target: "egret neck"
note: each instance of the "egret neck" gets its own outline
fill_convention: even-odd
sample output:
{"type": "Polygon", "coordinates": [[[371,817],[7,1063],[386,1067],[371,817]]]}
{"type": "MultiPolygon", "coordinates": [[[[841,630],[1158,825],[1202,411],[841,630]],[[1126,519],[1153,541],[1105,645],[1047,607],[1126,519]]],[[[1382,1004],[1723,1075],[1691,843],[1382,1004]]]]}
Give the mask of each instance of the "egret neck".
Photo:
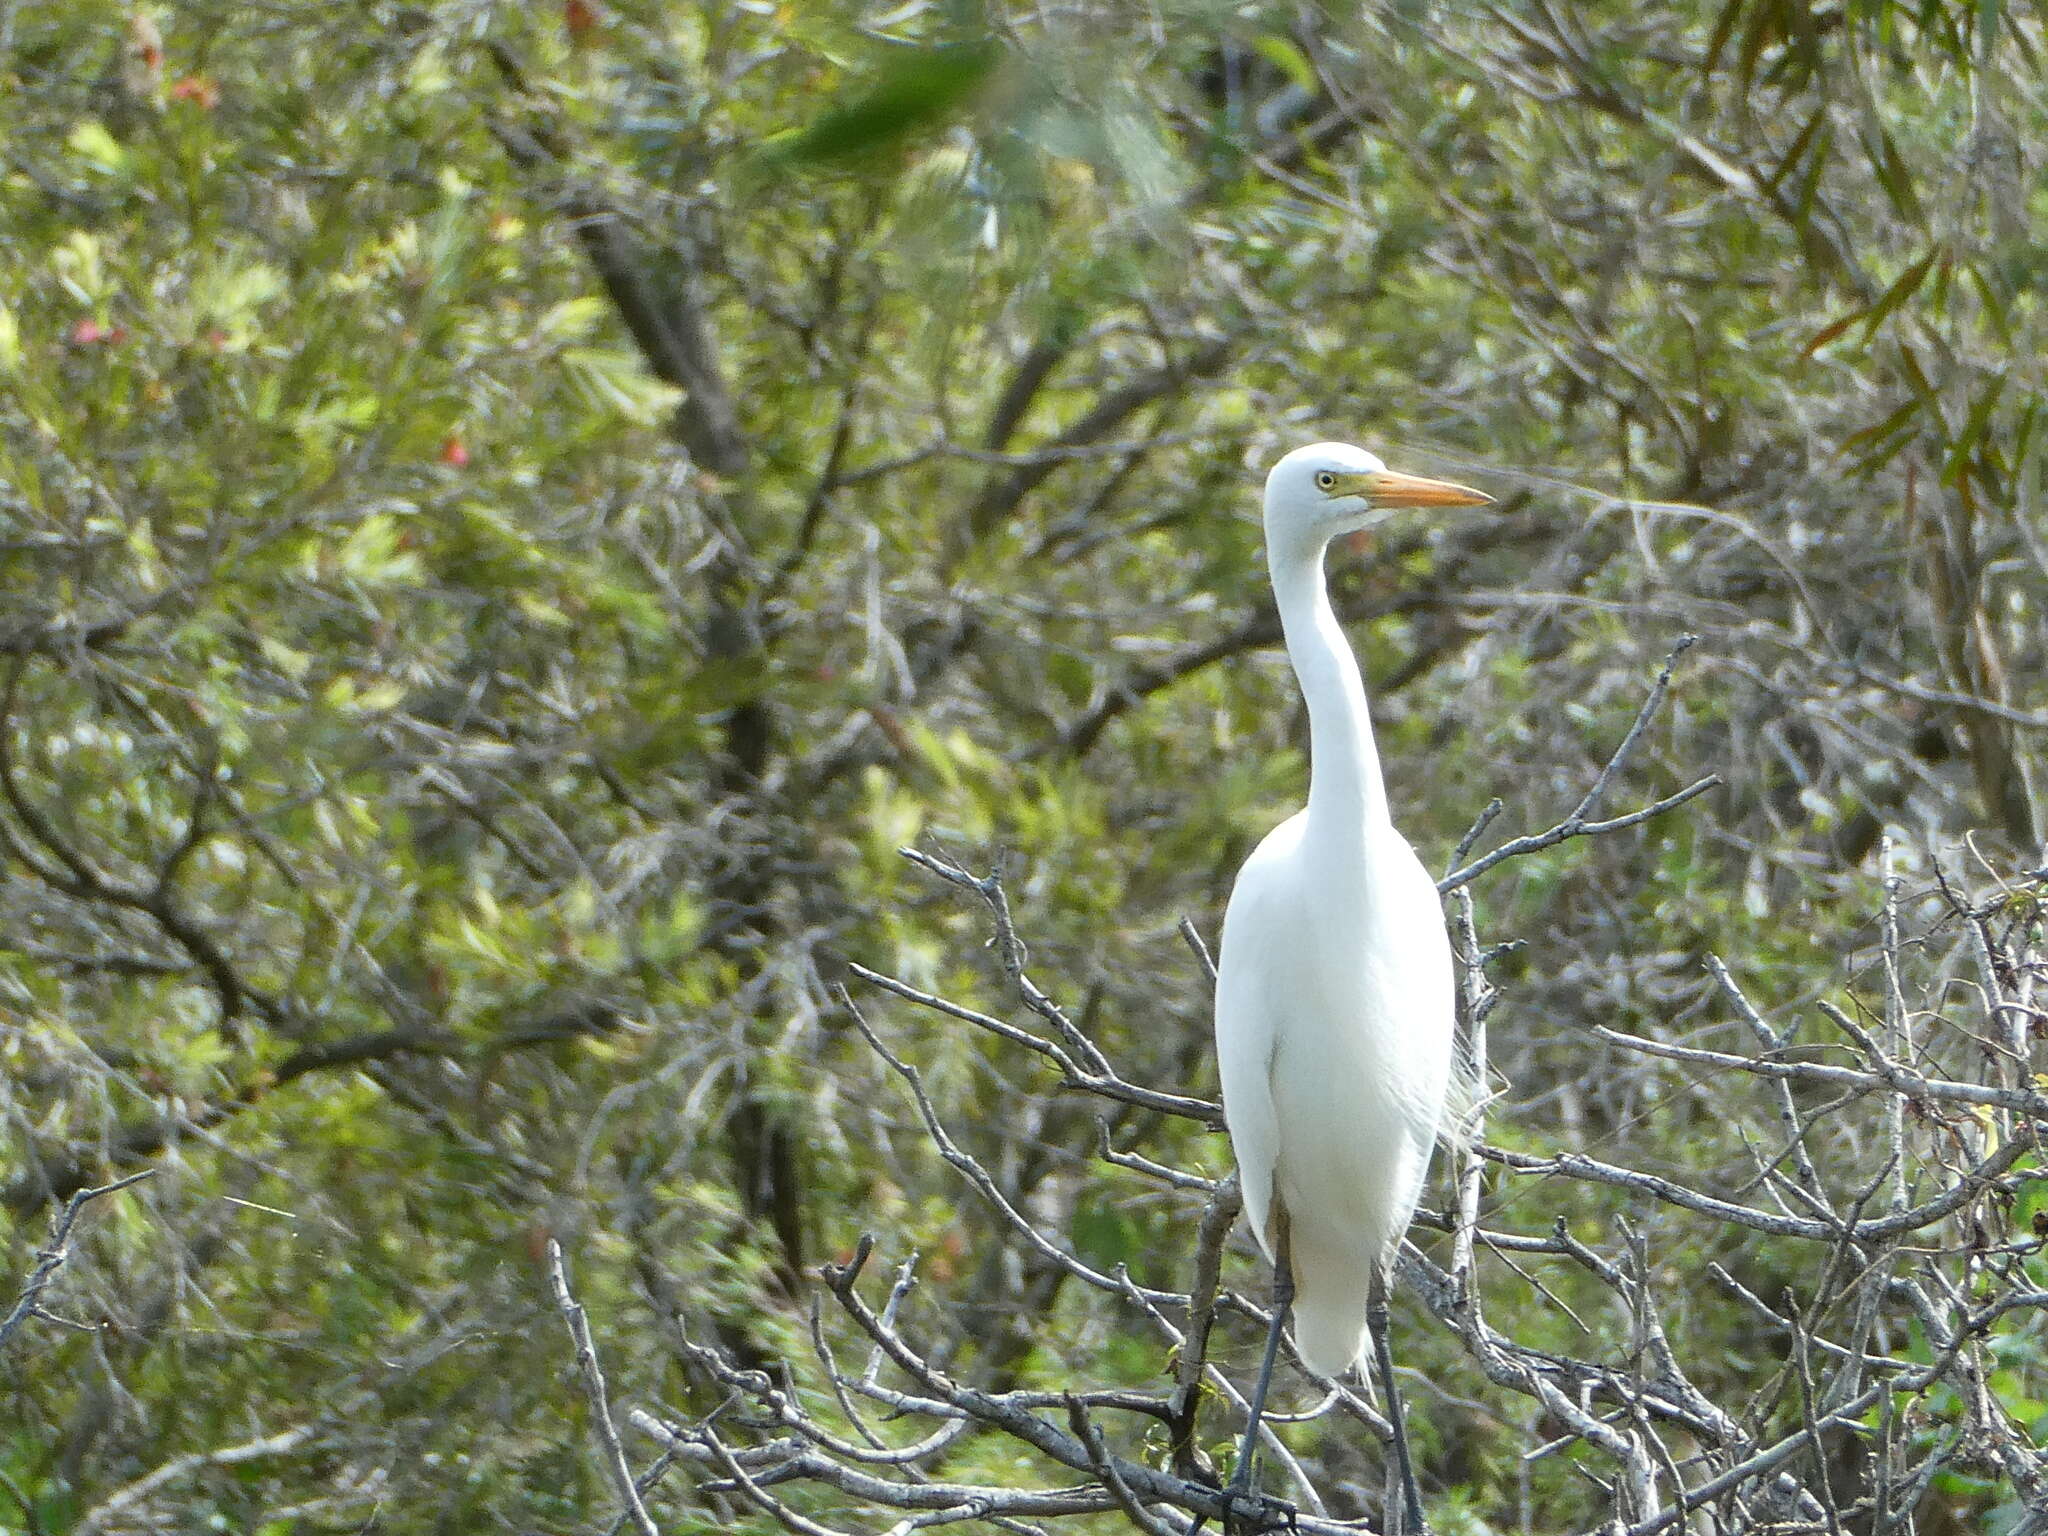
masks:
{"type": "Polygon", "coordinates": [[[1390,821],[1385,785],[1373,738],[1366,696],[1355,658],[1330,602],[1323,567],[1328,541],[1288,538],[1269,528],[1267,544],[1269,570],[1288,652],[1308,711],[1311,743],[1310,784],[1307,811],[1311,847],[1333,838],[1357,836],[1390,821]]]}

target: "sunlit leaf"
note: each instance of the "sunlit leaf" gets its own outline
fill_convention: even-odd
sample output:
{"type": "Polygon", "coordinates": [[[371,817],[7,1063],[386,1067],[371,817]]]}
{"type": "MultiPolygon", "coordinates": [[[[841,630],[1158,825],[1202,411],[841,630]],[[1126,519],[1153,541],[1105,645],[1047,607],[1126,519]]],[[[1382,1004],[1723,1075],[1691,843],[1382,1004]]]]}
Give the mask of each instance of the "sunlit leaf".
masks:
{"type": "Polygon", "coordinates": [[[75,154],[89,161],[100,169],[112,173],[126,172],[130,164],[130,153],[99,119],[88,118],[78,123],[67,138],[67,147],[75,154]]]}

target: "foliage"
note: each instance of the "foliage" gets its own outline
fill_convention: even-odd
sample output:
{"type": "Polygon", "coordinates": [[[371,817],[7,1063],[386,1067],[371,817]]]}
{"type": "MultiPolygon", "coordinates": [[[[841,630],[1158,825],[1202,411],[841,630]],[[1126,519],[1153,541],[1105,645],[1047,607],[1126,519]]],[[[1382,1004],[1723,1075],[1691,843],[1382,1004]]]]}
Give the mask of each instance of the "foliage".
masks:
{"type": "MultiPolygon", "coordinates": [[[[151,1179],[85,1205],[42,1307],[6,1344],[0,1500],[30,1530],[564,1528],[617,1514],[546,1272],[560,1242],[614,1398],[684,1422],[724,1401],[702,1348],[739,1370],[805,1359],[819,1264],[920,1251],[919,1342],[979,1389],[1158,1388],[1169,1366],[1153,1333],[1036,1251],[965,1188],[832,991],[857,963],[986,1013],[1020,1006],[978,910],[895,855],[906,843],[1004,868],[1035,974],[1132,1082],[1200,1097],[1211,1082],[1204,983],[1175,926],[1212,933],[1235,863],[1300,794],[1306,760],[1252,519],[1256,473],[1288,445],[1331,435],[1502,493],[1500,516],[1398,526],[1333,576],[1367,672],[1400,821],[1435,868],[1494,795],[1503,835],[1550,826],[1582,797],[1680,634],[1702,637],[1611,801],[1626,810],[1713,771],[1726,788],[1643,825],[1504,863],[1474,886],[1497,1008],[1489,1229],[1571,1230],[1614,1262],[1642,1254],[1703,1394],[1733,1406],[1763,1382],[1755,1309],[1696,1280],[1716,1262],[1768,1303],[1815,1280],[1813,1251],[1530,1170],[1560,1150],[1724,1192],[1754,1178],[1774,1100],[1625,1041],[1753,1048],[1709,955],[1820,1060],[1854,1046],[1814,1005],[1885,996],[1883,912],[1899,914],[1925,1072],[2028,1088],[2035,1066],[1980,989],[2036,985],[2047,548],[2039,525],[2044,34],[2024,8],[1949,0],[1318,10],[1280,3],[1033,7],[686,4],[191,4],[147,14],[102,4],[8,10],[0,306],[0,1013],[8,1253],[23,1282],[69,1197],[145,1167],[151,1179]]],[[[1086,1259],[1186,1289],[1203,1197],[1091,1163],[1101,1107],[960,1021],[904,1008],[883,1031],[1008,1200],[1086,1259]]],[[[1434,1510],[1475,1527],[1589,1527],[1614,1512],[1555,1419],[1494,1379],[1413,1289],[1395,1315],[1434,1510]]],[[[1523,1346],[1620,1357],[1631,1321],[1595,1272],[1552,1255],[1476,1270],[1492,1323],[1523,1346]]],[[[2030,1486],[1987,1438],[1988,1406],[1931,1392],[1895,1421],[1939,1465],[1918,1528],[2013,1519],[2030,1486]]],[[[2032,1266],[2030,1152],[1943,1242],[1971,1276],[2032,1266]]],[[[1377,1515],[1379,1453],[1352,1425],[1288,1432],[1335,1511],[1377,1515]]],[[[1983,1390],[2029,1432],[2046,1402],[2031,1311],[2004,1317],[1983,1390]]],[[[1931,1188],[2033,1123],[1915,1119],[1911,1170],[1931,1188]]],[[[1116,1147],[1217,1177],[1228,1151],[1195,1125],[1125,1106],[1116,1147]]],[[[768,1518],[676,1471],[649,1497],[664,1530],[768,1518]]],[[[1026,1487],[1046,1466],[991,1435],[954,1451],[947,1481],[1026,1487]]],[[[1837,1196],[1886,1168],[1884,1140],[1844,1115],[1824,1175],[1837,1196]]],[[[1241,1320],[1215,1346],[1234,1372],[1254,1347],[1241,1320]]]]}

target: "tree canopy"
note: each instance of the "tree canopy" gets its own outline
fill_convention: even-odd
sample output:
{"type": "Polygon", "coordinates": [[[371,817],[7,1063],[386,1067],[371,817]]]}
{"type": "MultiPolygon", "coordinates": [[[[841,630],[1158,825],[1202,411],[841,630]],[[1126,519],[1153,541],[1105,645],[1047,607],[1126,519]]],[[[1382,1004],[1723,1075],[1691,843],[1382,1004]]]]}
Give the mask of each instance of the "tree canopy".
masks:
{"type": "MultiPolygon", "coordinates": [[[[2048,1530],[2040,1167],[2048,549],[2040,502],[2048,115],[2040,17],[1996,0],[1733,0],[1502,6],[570,0],[551,6],[187,2],[0,7],[0,1036],[0,1302],[0,1528],[31,1531],[884,1530],[974,1520],[1052,1531],[1190,1530],[1227,1459],[1264,1305],[1218,1130],[1203,954],[1240,859],[1301,797],[1307,742],[1261,563],[1257,481],[1287,447],[1335,437],[1496,494],[1487,513],[1392,522],[1330,571],[1367,679],[1397,818],[1444,886],[1492,1097],[1472,1147],[1443,1153],[1396,1294],[1395,1334],[1433,1527],[1449,1531],[2048,1530]]],[[[1268,1477],[1312,1529],[1386,1518],[1378,1410],[1291,1374],[1268,1477]]]]}

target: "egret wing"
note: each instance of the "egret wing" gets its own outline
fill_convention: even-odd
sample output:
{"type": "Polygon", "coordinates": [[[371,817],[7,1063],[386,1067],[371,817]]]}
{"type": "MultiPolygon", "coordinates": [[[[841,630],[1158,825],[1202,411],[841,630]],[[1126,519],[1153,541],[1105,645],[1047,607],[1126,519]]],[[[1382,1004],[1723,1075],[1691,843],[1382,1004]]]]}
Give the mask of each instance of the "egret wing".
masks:
{"type": "Polygon", "coordinates": [[[1275,1255],[1271,1221],[1273,1188],[1280,1147],[1280,1126],[1271,1080],[1279,1025],[1276,969],[1285,958],[1296,917],[1292,907],[1289,852],[1297,846],[1303,817],[1297,815],[1268,835],[1241,870],[1226,913],[1217,986],[1215,1029],[1225,1113],[1248,1219],[1269,1260],[1275,1255]]]}

